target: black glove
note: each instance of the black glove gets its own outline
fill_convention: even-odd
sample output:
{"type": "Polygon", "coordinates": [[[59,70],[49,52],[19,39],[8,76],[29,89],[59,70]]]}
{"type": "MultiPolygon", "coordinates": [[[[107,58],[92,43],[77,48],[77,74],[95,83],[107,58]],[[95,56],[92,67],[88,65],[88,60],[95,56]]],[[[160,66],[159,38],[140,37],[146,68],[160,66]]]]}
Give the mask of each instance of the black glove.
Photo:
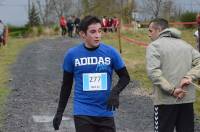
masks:
{"type": "Polygon", "coordinates": [[[112,88],[110,95],[107,102],[107,109],[111,111],[115,111],[114,110],[119,107],[119,95],[122,90],[126,87],[130,80],[130,78],[128,72],[127,73],[126,67],[124,67],[120,69],[116,71],[116,72],[119,77],[119,81],[118,81],[117,85],[112,88]]]}
{"type": "Polygon", "coordinates": [[[119,107],[119,94],[117,92],[111,91],[110,95],[107,102],[107,110],[111,111],[115,111],[115,109],[119,107]]]}
{"type": "Polygon", "coordinates": [[[53,126],[55,130],[59,130],[59,127],[62,120],[63,113],[67,104],[71,91],[73,82],[73,74],[65,71],[64,70],[63,81],[60,93],[60,97],[58,106],[56,114],[54,117],[53,122],[53,126]]]}
{"type": "Polygon", "coordinates": [[[55,130],[59,130],[59,128],[62,118],[62,114],[56,114],[54,117],[53,122],[53,126],[55,130]]]}

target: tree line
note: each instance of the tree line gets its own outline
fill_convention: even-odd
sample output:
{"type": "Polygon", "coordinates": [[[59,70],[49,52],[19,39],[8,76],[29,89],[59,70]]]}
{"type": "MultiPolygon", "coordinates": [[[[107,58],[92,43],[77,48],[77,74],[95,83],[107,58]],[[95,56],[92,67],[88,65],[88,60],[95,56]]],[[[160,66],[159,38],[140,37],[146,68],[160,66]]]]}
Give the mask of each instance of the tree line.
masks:
{"type": "Polygon", "coordinates": [[[33,1],[29,0],[29,24],[32,25],[36,25],[40,24],[45,25],[50,25],[54,23],[57,23],[60,17],[63,16],[68,16],[73,15],[81,17],[86,15],[109,16],[114,16],[118,17],[122,19],[124,23],[128,23],[130,22],[135,18],[131,17],[133,16],[133,12],[137,12],[143,17],[148,19],[152,18],[163,17],[169,20],[178,18],[183,12],[183,11],[180,7],[175,4],[173,0],[35,0],[33,1]]]}

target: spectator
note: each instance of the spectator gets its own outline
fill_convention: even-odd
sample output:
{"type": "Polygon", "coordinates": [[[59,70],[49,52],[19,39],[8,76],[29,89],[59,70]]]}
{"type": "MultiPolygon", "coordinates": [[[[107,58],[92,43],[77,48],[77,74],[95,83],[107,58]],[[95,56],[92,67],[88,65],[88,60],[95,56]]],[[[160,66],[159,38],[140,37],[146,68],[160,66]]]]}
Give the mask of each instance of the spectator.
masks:
{"type": "Polygon", "coordinates": [[[119,19],[118,18],[114,16],[113,23],[114,31],[117,32],[117,29],[119,25],[119,19]]]}
{"type": "Polygon", "coordinates": [[[72,38],[73,36],[74,25],[74,21],[73,21],[71,16],[70,16],[67,23],[68,31],[68,36],[72,38]]]}
{"type": "Polygon", "coordinates": [[[61,16],[60,21],[60,26],[62,31],[61,35],[62,33],[62,36],[66,35],[67,31],[67,22],[64,16],[61,16]]]}
{"type": "Polygon", "coordinates": [[[102,28],[104,32],[107,32],[108,21],[106,16],[105,15],[102,19],[101,26],[102,24],[102,28]]]}
{"type": "Polygon", "coordinates": [[[193,104],[195,100],[195,89],[191,82],[200,78],[200,55],[198,51],[194,49],[191,45],[184,41],[180,37],[180,31],[172,28],[168,28],[168,21],[159,18],[151,21],[149,25],[149,36],[153,41],[147,48],[146,56],[147,64],[147,72],[150,79],[152,81],[154,90],[153,91],[154,115],[154,132],[174,132],[174,128],[177,132],[194,132],[194,117],[193,104]]]}
{"type": "Polygon", "coordinates": [[[1,19],[0,22],[0,48],[2,44],[5,45],[6,43],[6,37],[5,39],[6,35],[6,30],[5,26],[2,21],[1,19]]]}
{"type": "Polygon", "coordinates": [[[79,30],[80,18],[78,17],[76,17],[74,22],[75,26],[75,33],[77,37],[79,33],[78,28],[79,30]]]}

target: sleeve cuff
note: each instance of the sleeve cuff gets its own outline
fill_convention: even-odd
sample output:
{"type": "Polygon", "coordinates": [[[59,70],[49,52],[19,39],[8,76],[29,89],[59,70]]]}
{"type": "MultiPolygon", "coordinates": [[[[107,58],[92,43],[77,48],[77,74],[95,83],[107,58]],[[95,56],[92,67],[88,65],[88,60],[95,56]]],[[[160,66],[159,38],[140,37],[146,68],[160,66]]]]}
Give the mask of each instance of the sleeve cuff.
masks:
{"type": "Polygon", "coordinates": [[[174,92],[176,88],[174,87],[171,91],[170,95],[173,96],[174,92]]]}

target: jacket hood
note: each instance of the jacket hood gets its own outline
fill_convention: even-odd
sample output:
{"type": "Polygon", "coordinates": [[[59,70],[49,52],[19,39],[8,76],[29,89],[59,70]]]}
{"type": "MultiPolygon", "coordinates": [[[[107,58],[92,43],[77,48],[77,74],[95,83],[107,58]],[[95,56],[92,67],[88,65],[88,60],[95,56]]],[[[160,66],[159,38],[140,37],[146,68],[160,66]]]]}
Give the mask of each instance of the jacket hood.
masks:
{"type": "Polygon", "coordinates": [[[174,28],[168,28],[164,30],[160,33],[159,38],[164,37],[168,37],[177,38],[181,38],[181,33],[178,29],[174,28]]]}

